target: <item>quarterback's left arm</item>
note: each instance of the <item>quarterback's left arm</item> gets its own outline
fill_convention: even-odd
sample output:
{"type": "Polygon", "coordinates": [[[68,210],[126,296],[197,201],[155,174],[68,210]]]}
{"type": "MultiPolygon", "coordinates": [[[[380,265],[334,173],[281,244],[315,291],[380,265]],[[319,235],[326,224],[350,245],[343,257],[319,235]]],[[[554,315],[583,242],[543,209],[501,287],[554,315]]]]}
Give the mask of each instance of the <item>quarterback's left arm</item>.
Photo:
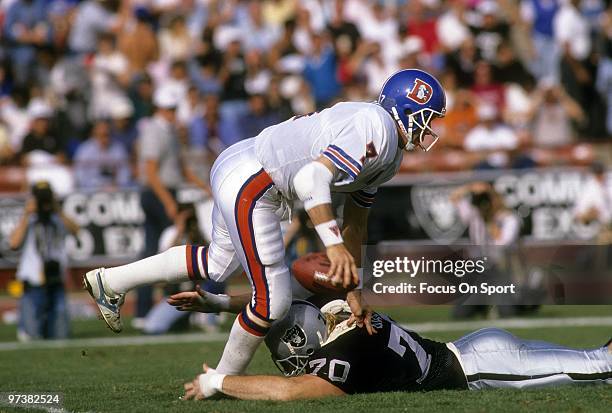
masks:
{"type": "MultiPolygon", "coordinates": [[[[347,195],[344,207],[343,222],[343,229],[342,234],[347,248],[354,258],[358,267],[361,267],[362,251],[362,245],[367,242],[367,225],[370,208],[359,205],[352,193],[351,196],[347,195]]],[[[349,323],[356,322],[360,327],[365,326],[369,334],[374,334],[376,331],[371,324],[371,312],[369,308],[362,298],[360,289],[356,289],[347,293],[347,302],[351,308],[352,316],[349,323]]]]}
{"type": "Polygon", "coordinates": [[[308,375],[293,377],[268,376],[264,375],[252,376],[225,376],[204,365],[204,374],[197,376],[193,382],[184,384],[185,392],[184,399],[194,399],[199,400],[204,399],[218,392],[238,399],[249,400],[263,400],[286,401],[305,399],[311,399],[334,396],[346,395],[342,390],[318,376],[308,375]]]}

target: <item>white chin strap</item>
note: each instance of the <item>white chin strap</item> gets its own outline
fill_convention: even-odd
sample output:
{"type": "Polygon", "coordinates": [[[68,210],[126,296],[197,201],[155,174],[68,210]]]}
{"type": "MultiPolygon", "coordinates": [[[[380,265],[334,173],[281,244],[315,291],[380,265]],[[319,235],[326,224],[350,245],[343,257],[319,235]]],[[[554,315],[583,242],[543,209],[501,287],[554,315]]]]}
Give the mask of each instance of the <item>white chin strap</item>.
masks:
{"type": "Polygon", "coordinates": [[[425,118],[425,109],[412,114],[408,115],[408,129],[406,129],[399,117],[397,110],[394,106],[392,109],[393,115],[401,131],[406,138],[407,142],[403,149],[407,151],[412,151],[417,147],[421,148],[423,151],[428,152],[437,142],[439,138],[437,134],[434,133],[429,124],[435,115],[444,116],[444,114],[428,109],[429,115],[425,118]],[[422,145],[424,136],[427,130],[433,139],[431,143],[425,147],[422,145]],[[413,132],[416,125],[420,130],[419,137],[419,141],[416,143],[413,142],[413,132]],[[421,116],[421,124],[416,120],[416,116],[420,114],[421,116]]]}
{"type": "Polygon", "coordinates": [[[409,127],[410,131],[407,131],[403,123],[400,119],[396,108],[392,107],[393,116],[400,130],[406,139],[406,145],[401,149],[408,151],[413,151],[416,146],[412,141],[412,128],[411,121],[409,127]]]}

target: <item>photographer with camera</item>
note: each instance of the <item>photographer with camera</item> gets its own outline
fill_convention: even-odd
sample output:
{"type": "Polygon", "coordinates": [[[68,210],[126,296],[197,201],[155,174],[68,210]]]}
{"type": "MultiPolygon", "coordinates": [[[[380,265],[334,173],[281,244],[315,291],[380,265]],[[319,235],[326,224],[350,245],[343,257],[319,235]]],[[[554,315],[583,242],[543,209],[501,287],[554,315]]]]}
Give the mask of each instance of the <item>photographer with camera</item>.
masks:
{"type": "MultiPolygon", "coordinates": [[[[521,222],[517,215],[504,206],[502,198],[488,182],[475,182],[460,187],[452,193],[450,199],[456,207],[459,217],[468,227],[468,235],[471,245],[470,252],[473,256],[482,257],[487,257],[488,268],[486,273],[488,282],[501,282],[512,278],[511,266],[512,256],[517,249],[521,222]]],[[[487,315],[489,305],[463,305],[459,304],[453,310],[453,317],[458,318],[468,318],[480,314],[487,315]]],[[[516,314],[518,307],[514,305],[499,305],[498,309],[500,316],[511,316],[516,314]]]]}
{"type": "Polygon", "coordinates": [[[33,185],[31,198],[27,200],[24,213],[10,237],[10,247],[15,250],[23,248],[15,277],[23,283],[23,293],[20,303],[20,314],[18,338],[23,341],[52,338],[67,338],[69,334],[69,319],[64,287],[68,259],[65,243],[67,232],[76,235],[79,229],[78,225],[63,213],[48,182],[40,181],[33,185]]]}

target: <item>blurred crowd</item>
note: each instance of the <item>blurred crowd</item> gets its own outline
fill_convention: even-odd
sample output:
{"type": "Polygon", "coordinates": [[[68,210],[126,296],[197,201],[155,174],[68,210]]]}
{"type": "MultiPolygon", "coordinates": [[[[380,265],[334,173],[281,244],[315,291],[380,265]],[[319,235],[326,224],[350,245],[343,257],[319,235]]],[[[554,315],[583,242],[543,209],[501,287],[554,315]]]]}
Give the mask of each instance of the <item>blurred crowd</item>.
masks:
{"type": "MultiPolygon", "coordinates": [[[[254,136],[266,127],[295,115],[319,110],[339,100],[374,100],[385,79],[399,68],[418,67],[437,74],[448,93],[448,115],[436,125],[441,134],[441,145],[492,154],[499,150],[513,153],[528,146],[557,147],[580,140],[607,139],[612,131],[612,111],[607,101],[612,95],[612,9],[606,0],[222,0],[1,0],[0,5],[0,164],[32,166],[70,165],[75,186],[85,188],[125,187],[137,183],[139,142],[160,103],[155,101],[156,91],[162,97],[172,91],[178,103],[171,123],[179,137],[182,155],[199,160],[193,163],[205,170],[219,152],[238,140],[254,136]]],[[[526,157],[488,157],[483,166],[529,167],[534,162],[526,157]]]]}

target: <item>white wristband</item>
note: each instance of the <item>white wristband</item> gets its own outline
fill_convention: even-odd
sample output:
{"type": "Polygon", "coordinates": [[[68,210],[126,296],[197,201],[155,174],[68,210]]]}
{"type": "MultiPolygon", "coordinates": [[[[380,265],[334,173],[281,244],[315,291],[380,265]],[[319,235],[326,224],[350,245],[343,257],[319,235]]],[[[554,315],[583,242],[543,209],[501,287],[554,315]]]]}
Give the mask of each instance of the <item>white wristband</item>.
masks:
{"type": "Polygon", "coordinates": [[[210,397],[218,392],[222,392],[222,387],[223,381],[226,375],[218,373],[214,370],[209,368],[207,372],[199,375],[198,383],[199,381],[200,391],[205,398],[209,398],[210,397]]]}
{"type": "Polygon", "coordinates": [[[331,220],[324,223],[319,224],[314,227],[317,232],[324,245],[327,247],[334,245],[343,243],[343,239],[341,233],[341,231],[336,221],[337,220],[331,220]]]}

